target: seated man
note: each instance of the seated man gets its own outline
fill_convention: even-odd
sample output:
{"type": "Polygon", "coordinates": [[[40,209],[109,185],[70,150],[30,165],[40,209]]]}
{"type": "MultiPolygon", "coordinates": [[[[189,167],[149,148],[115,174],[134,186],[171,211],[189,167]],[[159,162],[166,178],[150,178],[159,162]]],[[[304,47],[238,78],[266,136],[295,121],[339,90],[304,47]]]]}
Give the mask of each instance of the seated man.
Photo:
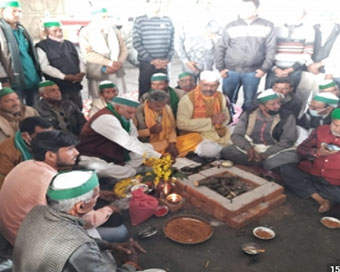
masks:
{"type": "Polygon", "coordinates": [[[338,97],[340,97],[340,91],[338,86],[334,80],[325,80],[319,84],[319,92],[328,92],[332,93],[338,97]]]}
{"type": "Polygon", "coordinates": [[[302,156],[302,160],[297,167],[293,164],[284,165],[280,167],[281,176],[286,186],[300,197],[305,198],[311,198],[320,204],[319,212],[325,212],[329,210],[332,202],[340,203],[340,151],[340,109],[336,109],[331,113],[332,120],[331,124],[320,126],[299,146],[297,150],[300,156],[302,156]]]}
{"type": "Polygon", "coordinates": [[[203,138],[224,146],[228,145],[230,142],[230,137],[227,126],[230,120],[230,115],[226,105],[226,100],[221,92],[217,91],[220,78],[218,72],[205,71],[200,74],[200,81],[196,88],[183,96],[178,105],[177,120],[177,126],[181,135],[191,132],[198,132],[203,138]]]}
{"type": "MultiPolygon", "coordinates": [[[[235,127],[231,137],[233,145],[227,147],[222,150],[222,157],[235,163],[245,165],[258,165],[262,166],[267,170],[272,170],[281,165],[293,162],[297,162],[299,159],[293,146],[297,138],[296,122],[294,116],[289,112],[281,110],[281,99],[277,93],[270,89],[258,94],[257,101],[259,105],[258,108],[251,112],[244,112],[235,127]]],[[[267,174],[271,174],[269,171],[267,174]]]]}
{"type": "Polygon", "coordinates": [[[186,92],[188,92],[196,88],[196,84],[194,75],[190,73],[186,72],[182,72],[184,73],[179,74],[178,79],[178,85],[175,89],[175,90],[178,89],[182,90],[186,92]]]}
{"type": "Polygon", "coordinates": [[[19,129],[14,137],[9,138],[0,143],[0,162],[1,160],[0,169],[0,189],[7,174],[18,164],[23,161],[32,159],[31,150],[31,144],[32,138],[41,132],[51,130],[52,128],[51,124],[43,118],[39,117],[29,117],[20,122],[19,129]]]}
{"type": "Polygon", "coordinates": [[[33,107],[38,111],[40,115],[51,123],[54,129],[71,132],[75,135],[79,135],[81,130],[83,126],[86,121],[83,115],[78,107],[75,103],[70,100],[62,100],[62,96],[59,87],[53,81],[47,80],[39,83],[39,92],[41,99],[33,107]]]}
{"type": "Polygon", "coordinates": [[[152,75],[151,80],[151,89],[146,93],[141,96],[140,101],[141,103],[145,101],[152,90],[160,90],[164,91],[168,94],[170,98],[168,102],[168,103],[171,107],[174,116],[176,116],[177,112],[178,105],[180,98],[186,93],[182,90],[178,89],[174,89],[170,87],[169,86],[169,79],[167,75],[163,73],[157,73],[152,75]]]}
{"type": "Polygon", "coordinates": [[[300,98],[293,92],[294,88],[289,78],[279,78],[277,79],[276,79],[272,87],[273,91],[281,95],[282,96],[281,105],[281,109],[290,111],[295,117],[297,119],[299,116],[300,112],[302,109],[302,102],[300,98]]]}
{"type": "Polygon", "coordinates": [[[128,243],[119,245],[110,243],[100,240],[96,240],[88,236],[84,230],[85,222],[80,218],[85,214],[91,212],[99,195],[99,185],[97,176],[94,172],[86,171],[72,171],[57,175],[53,180],[47,191],[48,206],[36,206],[30,211],[20,227],[14,248],[13,259],[13,265],[14,271],[25,271],[46,272],[44,271],[84,272],[135,271],[139,268],[138,263],[138,253],[145,252],[138,244],[131,239],[128,243]],[[117,249],[124,252],[125,261],[122,266],[118,268],[115,260],[108,250],[118,251],[117,249]]]}
{"type": "Polygon", "coordinates": [[[169,98],[168,94],[160,90],[154,90],[149,95],[146,101],[137,108],[136,114],[133,120],[138,131],[139,139],[143,142],[149,142],[157,152],[164,154],[165,153],[170,153],[172,157],[177,157],[178,153],[176,146],[177,135],[176,132],[176,123],[171,108],[167,103],[169,98]]]}
{"type": "Polygon", "coordinates": [[[106,80],[99,83],[99,98],[93,99],[92,103],[91,104],[91,109],[89,115],[89,117],[91,117],[97,112],[102,109],[106,107],[108,103],[108,101],[111,101],[114,97],[118,95],[119,91],[115,84],[112,81],[106,80]]]}
{"type": "Polygon", "coordinates": [[[96,170],[99,176],[120,179],[127,178],[136,175],[137,167],[142,165],[144,155],[158,158],[162,155],[155,151],[151,145],[142,142],[138,140],[138,132],[132,121],[139,103],[126,96],[116,96],[111,103],[110,101],[107,107],[97,112],[85,125],[80,135],[80,142],[77,148],[81,154],[79,164],[89,169],[96,170]]]}
{"type": "Polygon", "coordinates": [[[298,119],[297,124],[303,128],[310,132],[311,130],[316,128],[321,125],[327,125],[331,123],[331,113],[333,109],[337,107],[339,102],[339,98],[332,93],[328,92],[322,92],[315,95],[311,101],[309,105],[308,109],[300,119],[298,119]]]}
{"type": "Polygon", "coordinates": [[[26,106],[21,103],[17,94],[10,88],[5,87],[0,90],[0,142],[9,137],[14,137],[19,127],[19,122],[24,119],[28,117],[35,116],[39,116],[38,112],[30,106],[26,106]]]}
{"type": "MultiPolygon", "coordinates": [[[[19,228],[23,220],[31,209],[38,205],[46,205],[46,200],[45,196],[51,179],[60,171],[66,167],[68,168],[73,167],[77,159],[78,151],[74,148],[77,141],[74,135],[66,132],[53,130],[39,133],[32,141],[32,153],[34,160],[27,160],[17,165],[6,177],[3,185],[0,191],[0,231],[9,242],[13,245],[19,228]]],[[[95,228],[106,222],[115,210],[114,206],[109,205],[85,215],[84,219],[86,222],[86,229],[95,228]]],[[[124,227],[125,231],[124,236],[128,235],[127,234],[126,226],[122,225],[118,228],[124,227]]],[[[100,227],[98,231],[100,234],[100,227]]]]}

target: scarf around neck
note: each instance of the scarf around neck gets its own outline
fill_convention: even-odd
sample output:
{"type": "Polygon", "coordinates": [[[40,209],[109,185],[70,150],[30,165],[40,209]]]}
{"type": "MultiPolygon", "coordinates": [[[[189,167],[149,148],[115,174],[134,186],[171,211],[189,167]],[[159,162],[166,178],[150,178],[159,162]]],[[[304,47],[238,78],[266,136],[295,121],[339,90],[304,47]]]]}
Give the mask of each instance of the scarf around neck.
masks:
{"type": "Polygon", "coordinates": [[[22,161],[31,160],[33,158],[32,155],[28,149],[28,147],[24,140],[23,139],[20,131],[17,131],[15,135],[14,140],[15,145],[19,150],[21,153],[22,157],[22,161]]]}

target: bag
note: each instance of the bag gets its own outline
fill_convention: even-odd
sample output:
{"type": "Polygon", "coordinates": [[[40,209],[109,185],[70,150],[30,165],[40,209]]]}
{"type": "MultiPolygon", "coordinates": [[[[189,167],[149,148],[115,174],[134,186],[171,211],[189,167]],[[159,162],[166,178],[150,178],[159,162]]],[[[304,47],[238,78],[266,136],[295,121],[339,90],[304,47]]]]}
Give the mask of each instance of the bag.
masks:
{"type": "Polygon", "coordinates": [[[143,187],[132,192],[132,198],[129,204],[129,211],[131,223],[134,226],[139,224],[145,221],[153,215],[158,205],[158,201],[155,197],[148,195],[143,192],[143,187]]]}
{"type": "Polygon", "coordinates": [[[92,63],[88,63],[90,62],[86,63],[86,77],[91,80],[102,81],[102,80],[106,80],[108,79],[108,75],[107,74],[103,72],[102,67],[103,69],[103,65],[92,63]]]}

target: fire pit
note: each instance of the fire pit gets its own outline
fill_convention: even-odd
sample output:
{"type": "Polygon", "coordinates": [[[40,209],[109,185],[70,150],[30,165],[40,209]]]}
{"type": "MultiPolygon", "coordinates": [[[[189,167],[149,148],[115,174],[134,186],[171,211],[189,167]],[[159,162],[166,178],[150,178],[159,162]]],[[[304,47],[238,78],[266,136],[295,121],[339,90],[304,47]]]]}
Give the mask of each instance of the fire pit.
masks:
{"type": "Polygon", "coordinates": [[[205,186],[230,200],[237,196],[242,194],[255,188],[256,187],[254,184],[245,182],[237,176],[236,175],[232,175],[225,173],[226,174],[214,176],[209,178],[193,182],[196,187],[201,186],[205,186]]]}
{"type": "Polygon", "coordinates": [[[286,197],[283,193],[283,187],[273,182],[269,182],[266,180],[234,166],[229,168],[212,167],[190,176],[187,180],[182,180],[177,182],[176,187],[177,192],[188,201],[205,212],[226,223],[235,228],[240,228],[263,215],[271,209],[284,201],[286,197]],[[223,193],[221,188],[223,186],[223,193]]]}

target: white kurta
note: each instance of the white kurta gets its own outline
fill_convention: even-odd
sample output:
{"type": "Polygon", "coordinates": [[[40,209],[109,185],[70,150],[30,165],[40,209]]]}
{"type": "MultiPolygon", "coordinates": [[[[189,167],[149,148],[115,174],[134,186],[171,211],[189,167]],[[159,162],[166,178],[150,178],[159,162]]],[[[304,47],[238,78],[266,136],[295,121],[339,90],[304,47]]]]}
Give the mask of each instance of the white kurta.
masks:
{"type": "Polygon", "coordinates": [[[96,170],[97,174],[102,177],[112,177],[118,179],[127,178],[136,175],[136,168],[142,165],[143,161],[143,155],[159,158],[162,155],[154,150],[151,144],[147,144],[143,143],[138,140],[138,133],[136,128],[131,120],[130,121],[131,126],[130,130],[130,134],[125,131],[117,118],[112,115],[106,114],[100,116],[92,122],[91,127],[92,129],[109,140],[116,143],[129,151],[129,154],[131,159],[123,166],[112,163],[108,163],[105,161],[96,157],[80,156],[80,160],[79,164],[88,168],[96,170]]]}

